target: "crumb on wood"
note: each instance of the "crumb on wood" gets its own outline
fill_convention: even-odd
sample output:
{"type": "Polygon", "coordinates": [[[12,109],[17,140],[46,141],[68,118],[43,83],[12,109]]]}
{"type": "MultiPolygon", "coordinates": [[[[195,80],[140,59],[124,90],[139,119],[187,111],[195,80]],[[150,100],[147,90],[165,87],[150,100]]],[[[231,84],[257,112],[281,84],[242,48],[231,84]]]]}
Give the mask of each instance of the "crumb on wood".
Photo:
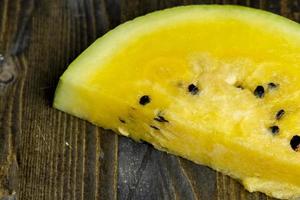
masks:
{"type": "Polygon", "coordinates": [[[65,142],[65,144],[68,148],[72,149],[72,146],[67,142],[65,142]]]}

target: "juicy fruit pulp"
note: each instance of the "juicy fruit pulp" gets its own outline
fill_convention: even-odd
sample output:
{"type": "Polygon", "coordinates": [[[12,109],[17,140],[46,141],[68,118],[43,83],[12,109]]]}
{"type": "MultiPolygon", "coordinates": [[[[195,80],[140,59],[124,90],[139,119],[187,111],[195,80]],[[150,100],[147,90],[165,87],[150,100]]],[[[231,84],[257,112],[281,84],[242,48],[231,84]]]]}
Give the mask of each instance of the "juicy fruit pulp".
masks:
{"type": "Polygon", "coordinates": [[[189,159],[197,163],[204,164],[240,180],[249,191],[260,191],[279,198],[295,198],[300,196],[300,154],[298,150],[300,130],[300,67],[299,63],[300,53],[300,25],[279,16],[262,11],[234,6],[186,6],[160,11],[134,20],[118,27],[98,40],[73,62],[61,78],[55,96],[54,107],[89,121],[99,126],[113,130],[131,138],[152,143],[155,147],[189,159]]]}

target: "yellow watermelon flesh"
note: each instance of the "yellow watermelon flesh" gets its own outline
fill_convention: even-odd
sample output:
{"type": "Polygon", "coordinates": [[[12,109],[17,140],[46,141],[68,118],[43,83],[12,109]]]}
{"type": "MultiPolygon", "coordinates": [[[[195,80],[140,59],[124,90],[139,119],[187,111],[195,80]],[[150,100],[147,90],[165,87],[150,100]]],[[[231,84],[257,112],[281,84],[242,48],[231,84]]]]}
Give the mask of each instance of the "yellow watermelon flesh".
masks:
{"type": "Polygon", "coordinates": [[[152,144],[158,149],[172,153],[220,171],[237,179],[250,191],[260,191],[277,198],[290,199],[300,197],[300,153],[298,149],[300,140],[300,25],[282,17],[263,11],[237,6],[214,6],[191,6],[179,7],[156,12],[123,24],[100,38],[72,63],[60,79],[54,102],[55,108],[89,121],[99,126],[132,138],[137,141],[143,140],[152,144]]]}

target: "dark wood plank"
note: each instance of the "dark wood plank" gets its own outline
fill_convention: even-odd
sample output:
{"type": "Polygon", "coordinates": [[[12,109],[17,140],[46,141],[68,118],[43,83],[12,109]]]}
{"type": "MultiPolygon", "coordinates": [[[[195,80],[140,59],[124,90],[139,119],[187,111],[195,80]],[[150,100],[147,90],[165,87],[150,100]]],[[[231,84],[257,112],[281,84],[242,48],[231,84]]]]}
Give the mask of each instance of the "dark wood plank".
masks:
{"type": "Polygon", "coordinates": [[[5,70],[5,74],[1,71],[0,80],[7,78],[8,74],[18,72],[17,79],[3,86],[0,106],[1,110],[1,140],[0,197],[10,198],[17,197],[21,199],[89,199],[101,197],[105,199],[114,199],[116,195],[116,174],[117,136],[105,133],[101,130],[87,123],[55,110],[51,106],[54,90],[59,76],[65,69],[67,65],[95,39],[118,24],[120,19],[117,1],[46,1],[16,1],[0,1],[1,17],[1,26],[0,39],[5,42],[0,45],[1,51],[8,59],[1,69],[5,70]]]}
{"type": "Polygon", "coordinates": [[[0,0],[0,54],[4,55],[5,60],[0,59],[0,199],[50,199],[156,199],[202,199],[255,200],[272,199],[260,193],[249,193],[236,181],[232,179],[206,167],[197,165],[189,161],[153,149],[150,145],[136,143],[126,138],[117,136],[111,132],[96,127],[84,121],[55,110],[51,106],[54,91],[59,77],[63,72],[68,64],[99,36],[121,23],[152,11],[175,6],[193,4],[233,4],[244,5],[267,10],[281,14],[300,22],[300,2],[295,0],[268,1],[256,0],[101,0],[0,0]]]}

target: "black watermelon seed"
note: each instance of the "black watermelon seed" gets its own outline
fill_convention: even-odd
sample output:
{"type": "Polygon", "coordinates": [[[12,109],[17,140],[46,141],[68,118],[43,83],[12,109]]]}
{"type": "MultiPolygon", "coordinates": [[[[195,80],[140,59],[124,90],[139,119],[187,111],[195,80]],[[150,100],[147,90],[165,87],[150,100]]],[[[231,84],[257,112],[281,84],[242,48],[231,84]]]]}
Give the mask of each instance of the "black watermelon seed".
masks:
{"type": "Polygon", "coordinates": [[[272,82],[271,82],[269,83],[268,84],[268,88],[270,89],[274,89],[279,85],[272,82]]]}
{"type": "Polygon", "coordinates": [[[148,104],[148,102],[149,104],[151,100],[149,96],[147,95],[145,95],[141,97],[139,101],[139,104],[144,105],[148,104]]]}
{"type": "Polygon", "coordinates": [[[156,130],[160,130],[158,127],[151,125],[150,126],[150,127],[156,130]]]}
{"type": "Polygon", "coordinates": [[[162,116],[159,116],[153,119],[159,122],[170,122],[167,120],[162,116]]]}
{"type": "Polygon", "coordinates": [[[282,118],[285,113],[286,112],[282,109],[278,111],[276,115],[276,119],[279,120],[282,118]]]}
{"type": "Polygon", "coordinates": [[[237,85],[236,88],[238,88],[242,90],[245,88],[241,85],[237,85]]]}
{"type": "Polygon", "coordinates": [[[262,98],[264,96],[265,90],[264,92],[264,87],[260,85],[259,86],[258,85],[254,91],[254,95],[258,97],[258,98],[262,98]]]}
{"type": "Polygon", "coordinates": [[[198,87],[193,84],[190,84],[188,87],[188,91],[193,95],[194,95],[198,94],[199,90],[198,87]]]}
{"type": "Polygon", "coordinates": [[[274,133],[274,135],[279,133],[280,130],[278,126],[271,126],[270,129],[272,133],[273,135],[274,133]]]}
{"type": "Polygon", "coordinates": [[[293,136],[290,142],[291,148],[295,151],[299,151],[300,149],[300,136],[296,135],[294,136],[293,136]]]}
{"type": "Polygon", "coordinates": [[[126,123],[126,121],[120,118],[119,117],[119,121],[122,123],[126,123]]]}

